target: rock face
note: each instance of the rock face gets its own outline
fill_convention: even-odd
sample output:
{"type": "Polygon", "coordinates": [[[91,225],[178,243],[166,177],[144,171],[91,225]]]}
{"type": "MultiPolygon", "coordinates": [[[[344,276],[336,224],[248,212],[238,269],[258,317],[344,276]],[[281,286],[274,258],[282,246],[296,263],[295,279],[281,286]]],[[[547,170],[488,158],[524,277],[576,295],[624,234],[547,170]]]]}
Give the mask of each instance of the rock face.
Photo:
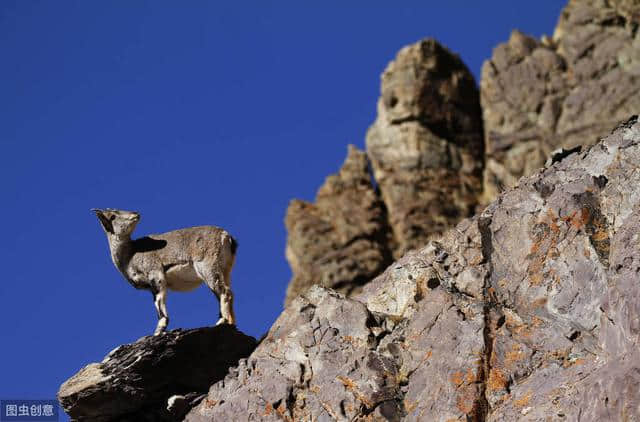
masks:
{"type": "Polygon", "coordinates": [[[472,74],[458,57],[432,39],[427,39],[402,49],[383,72],[377,119],[366,135],[367,150],[388,214],[395,241],[393,248],[395,258],[402,256],[406,251],[423,246],[429,238],[441,233],[465,217],[472,215],[482,190],[481,177],[483,161],[482,119],[478,91],[472,74]]]}
{"type": "Polygon", "coordinates": [[[339,172],[328,177],[318,192],[315,204],[297,200],[292,201],[287,211],[286,226],[289,234],[286,255],[292,269],[293,277],[287,291],[286,300],[287,304],[313,284],[317,284],[328,287],[348,295],[359,290],[362,284],[370,280],[384,270],[392,261],[388,245],[388,230],[384,207],[372,184],[366,154],[354,147],[349,145],[347,158],[339,172]]]}
{"type": "Polygon", "coordinates": [[[640,172],[635,171],[640,158],[640,125],[635,117],[595,146],[568,156],[521,182],[518,187],[503,194],[479,215],[465,220],[419,250],[408,253],[352,298],[315,286],[286,309],[253,354],[222,381],[213,386],[205,399],[187,415],[187,421],[248,420],[328,421],[367,420],[407,421],[430,420],[638,420],[640,413],[640,287],[637,275],[640,270],[640,172]]]}
{"type": "Polygon", "coordinates": [[[490,202],[502,189],[514,186],[520,177],[531,174],[542,165],[554,149],[594,144],[599,137],[640,108],[640,39],[636,35],[640,19],[640,3],[630,0],[607,1],[593,0],[573,0],[563,11],[552,39],[536,40],[517,31],[513,32],[509,41],[496,47],[491,58],[482,67],[481,94],[485,136],[486,166],[484,178],[485,200],[490,202]]]}
{"type": "Polygon", "coordinates": [[[640,413],[640,368],[638,312],[640,305],[640,287],[637,282],[638,258],[640,254],[640,176],[633,169],[640,156],[640,125],[635,118],[618,128],[615,133],[585,152],[571,155],[543,172],[528,179],[517,188],[500,197],[485,213],[485,248],[489,256],[490,274],[487,285],[489,303],[496,313],[490,316],[491,349],[486,397],[492,409],[490,420],[512,420],[518,415],[526,416],[527,420],[539,420],[547,417],[592,420],[638,420],[640,413]]]}
{"type": "Polygon", "coordinates": [[[221,325],[216,327],[187,330],[174,330],[158,336],[146,336],[134,343],[121,346],[114,350],[100,363],[92,363],[81,370],[62,385],[58,394],[58,399],[65,412],[75,421],[178,421],[201,399],[211,385],[224,377],[230,367],[237,364],[240,359],[248,356],[257,345],[254,338],[244,335],[229,325],[221,325]],[[171,401],[171,411],[167,410],[168,400],[175,395],[171,401]]]}

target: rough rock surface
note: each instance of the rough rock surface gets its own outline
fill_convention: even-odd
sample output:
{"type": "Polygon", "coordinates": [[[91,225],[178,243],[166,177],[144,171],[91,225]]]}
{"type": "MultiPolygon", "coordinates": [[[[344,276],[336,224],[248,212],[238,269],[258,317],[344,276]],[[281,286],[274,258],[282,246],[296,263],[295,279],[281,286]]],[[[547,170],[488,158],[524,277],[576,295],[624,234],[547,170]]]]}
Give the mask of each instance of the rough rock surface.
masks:
{"type": "Polygon", "coordinates": [[[358,291],[362,284],[370,280],[384,270],[392,261],[388,245],[388,230],[384,207],[372,184],[366,154],[353,146],[349,146],[347,158],[338,173],[329,176],[317,194],[315,204],[297,200],[292,201],[287,211],[286,222],[288,234],[286,255],[292,269],[293,277],[287,289],[286,305],[315,283],[348,294],[358,291]]]}
{"type": "Polygon", "coordinates": [[[479,215],[460,224],[420,250],[410,252],[365,287],[361,294],[351,299],[321,287],[314,287],[285,310],[255,352],[209,391],[208,396],[186,416],[188,421],[241,420],[329,421],[376,420],[398,421],[439,420],[533,421],[542,420],[640,420],[640,283],[640,171],[640,125],[634,117],[598,144],[579,153],[570,154],[501,195],[479,215]]]}
{"type": "Polygon", "coordinates": [[[381,194],[388,211],[390,224],[395,239],[394,255],[397,259],[410,249],[421,247],[431,238],[473,214],[482,188],[481,184],[483,163],[482,119],[478,91],[472,74],[458,57],[432,39],[426,39],[402,49],[383,72],[377,119],[367,133],[367,150],[381,194]]]}
{"type": "Polygon", "coordinates": [[[187,330],[173,330],[158,336],[146,336],[134,343],[123,345],[114,350],[100,363],[92,363],[82,369],[62,385],[58,393],[58,399],[65,412],[75,421],[169,421],[180,420],[203,396],[211,385],[224,377],[230,367],[237,364],[240,359],[248,356],[256,346],[255,339],[245,335],[228,325],[187,330]],[[175,395],[185,396],[172,399],[172,411],[167,411],[168,399],[175,395]]]}
{"type": "Polygon", "coordinates": [[[552,39],[544,38],[539,41],[517,31],[513,32],[509,41],[496,47],[490,60],[486,61],[482,69],[481,94],[485,136],[486,166],[484,178],[485,200],[490,202],[502,189],[514,186],[520,177],[531,174],[540,167],[555,149],[593,144],[603,134],[640,109],[640,37],[636,35],[640,20],[640,3],[633,0],[604,1],[600,0],[572,0],[563,11],[552,39]]]}

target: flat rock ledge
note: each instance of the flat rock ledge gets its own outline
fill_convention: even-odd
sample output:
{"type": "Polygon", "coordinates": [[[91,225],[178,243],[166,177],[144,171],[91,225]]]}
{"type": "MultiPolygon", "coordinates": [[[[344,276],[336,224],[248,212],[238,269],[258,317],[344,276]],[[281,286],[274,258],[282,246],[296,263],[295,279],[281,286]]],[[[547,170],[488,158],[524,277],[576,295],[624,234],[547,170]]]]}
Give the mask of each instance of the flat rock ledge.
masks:
{"type": "Polygon", "coordinates": [[[179,329],[167,332],[159,336],[146,336],[133,343],[120,346],[107,355],[102,362],[89,364],[61,385],[57,398],[65,412],[75,421],[167,421],[182,420],[185,414],[203,398],[210,386],[223,378],[231,367],[237,365],[239,360],[248,356],[256,348],[256,340],[231,326],[220,326],[185,330],[179,329]]]}

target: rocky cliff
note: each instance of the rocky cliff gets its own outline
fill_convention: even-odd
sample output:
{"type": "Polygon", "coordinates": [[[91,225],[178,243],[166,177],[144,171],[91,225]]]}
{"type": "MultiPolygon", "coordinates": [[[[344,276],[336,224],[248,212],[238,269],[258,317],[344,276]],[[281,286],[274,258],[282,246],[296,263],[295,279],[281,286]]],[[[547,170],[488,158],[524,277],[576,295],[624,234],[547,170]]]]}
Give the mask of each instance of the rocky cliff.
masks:
{"type": "MultiPolygon", "coordinates": [[[[605,1],[595,0],[571,0],[562,13],[553,37],[537,40],[515,30],[507,42],[496,47],[491,58],[484,63],[479,93],[471,74],[458,57],[430,38],[402,49],[383,73],[377,118],[366,135],[367,155],[386,215],[387,235],[386,244],[377,243],[376,248],[390,250],[396,259],[409,250],[420,247],[494,199],[503,190],[515,186],[519,178],[534,173],[557,150],[591,145],[619,123],[640,110],[640,40],[636,35],[640,19],[640,4],[632,0],[605,1]]],[[[329,286],[338,273],[342,286],[362,286],[360,273],[349,274],[353,263],[348,260],[325,265],[313,258],[320,254],[315,245],[318,231],[289,230],[287,249],[293,275],[286,304],[314,284],[329,286]],[[300,264],[311,260],[314,265],[300,264]]],[[[301,218],[295,200],[287,213],[287,227],[297,227],[301,218]]],[[[339,208],[342,200],[324,196],[324,208],[339,208]]],[[[334,244],[333,256],[349,255],[339,244],[334,244]]],[[[352,236],[369,238],[368,234],[354,226],[352,236]]],[[[352,203],[349,211],[360,210],[359,204],[352,203]]],[[[334,230],[343,230],[337,221],[334,230]]]]}
{"type": "Polygon", "coordinates": [[[517,188],[503,193],[479,215],[464,220],[437,240],[404,256],[352,298],[321,287],[313,287],[287,307],[253,354],[210,390],[208,396],[187,416],[186,421],[251,420],[326,421],[381,420],[394,421],[471,420],[488,421],[539,420],[638,420],[640,416],[640,325],[640,285],[636,282],[640,264],[640,135],[640,125],[635,117],[596,145],[580,153],[574,153],[521,182],[517,188]]]}
{"type": "Polygon", "coordinates": [[[406,254],[351,298],[317,285],[291,302],[249,358],[254,342],[229,327],[171,332],[118,348],[101,363],[89,365],[62,386],[58,399],[75,420],[178,420],[191,405],[200,403],[185,416],[185,421],[270,420],[306,421],[355,420],[387,421],[452,420],[504,421],[521,420],[640,420],[640,286],[637,282],[640,262],[640,124],[635,116],[595,145],[557,159],[550,166],[525,179],[515,189],[504,192],[480,214],[464,220],[436,240],[406,254]],[[212,385],[205,397],[202,393],[209,381],[212,385]]]}

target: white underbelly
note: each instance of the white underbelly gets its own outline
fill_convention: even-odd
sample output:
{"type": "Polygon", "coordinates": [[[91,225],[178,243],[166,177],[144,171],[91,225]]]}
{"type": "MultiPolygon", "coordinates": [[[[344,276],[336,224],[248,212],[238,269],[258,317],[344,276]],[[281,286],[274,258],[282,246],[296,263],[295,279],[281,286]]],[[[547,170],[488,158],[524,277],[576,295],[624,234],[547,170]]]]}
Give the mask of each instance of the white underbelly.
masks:
{"type": "Polygon", "coordinates": [[[165,272],[165,279],[167,283],[167,287],[171,290],[178,291],[187,291],[195,289],[200,285],[202,281],[198,276],[192,264],[190,263],[186,263],[173,266],[165,272]]]}

